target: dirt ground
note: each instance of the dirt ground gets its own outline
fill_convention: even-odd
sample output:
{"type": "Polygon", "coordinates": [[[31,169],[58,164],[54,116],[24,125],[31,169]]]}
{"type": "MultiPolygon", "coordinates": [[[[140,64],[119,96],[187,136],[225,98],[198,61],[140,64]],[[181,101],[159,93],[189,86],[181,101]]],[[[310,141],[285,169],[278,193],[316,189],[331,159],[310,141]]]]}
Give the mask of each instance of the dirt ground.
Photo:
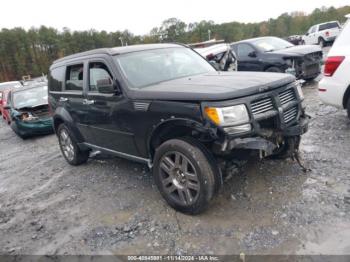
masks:
{"type": "Polygon", "coordinates": [[[4,122],[0,122],[0,254],[200,254],[238,254],[242,252],[249,254],[350,254],[350,123],[345,112],[322,104],[317,97],[317,82],[304,86],[308,114],[312,116],[309,132],[303,136],[301,150],[304,163],[313,170],[304,174],[297,164],[291,161],[254,160],[247,165],[243,172],[226,182],[223,189],[205,213],[198,216],[187,216],[176,212],[167,206],[156,189],[147,167],[117,158],[91,159],[87,164],[77,167],[69,166],[61,155],[56,137],[52,135],[25,140],[18,138],[4,122]]]}

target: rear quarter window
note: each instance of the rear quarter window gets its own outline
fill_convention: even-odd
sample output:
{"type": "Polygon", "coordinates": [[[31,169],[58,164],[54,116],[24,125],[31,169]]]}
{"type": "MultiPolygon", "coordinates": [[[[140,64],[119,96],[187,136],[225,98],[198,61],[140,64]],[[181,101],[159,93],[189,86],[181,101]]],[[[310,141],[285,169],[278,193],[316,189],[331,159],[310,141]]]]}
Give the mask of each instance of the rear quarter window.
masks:
{"type": "Polygon", "coordinates": [[[50,91],[62,91],[62,86],[64,78],[65,68],[66,67],[56,67],[58,68],[53,68],[50,72],[48,76],[48,86],[50,91]]]}
{"type": "Polygon", "coordinates": [[[339,28],[339,24],[336,22],[332,22],[328,23],[319,25],[319,31],[321,31],[334,28],[339,28]]]}

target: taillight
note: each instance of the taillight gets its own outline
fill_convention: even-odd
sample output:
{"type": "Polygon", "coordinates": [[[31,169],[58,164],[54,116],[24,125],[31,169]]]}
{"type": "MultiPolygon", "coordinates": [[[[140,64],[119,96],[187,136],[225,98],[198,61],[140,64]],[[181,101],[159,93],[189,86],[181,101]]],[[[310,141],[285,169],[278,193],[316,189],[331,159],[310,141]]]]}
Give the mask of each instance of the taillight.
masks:
{"type": "Polygon", "coordinates": [[[324,75],[327,76],[333,76],[333,75],[339,66],[343,61],[346,58],[343,56],[334,56],[332,57],[328,57],[325,62],[324,75]]]}
{"type": "Polygon", "coordinates": [[[325,34],[328,38],[330,34],[329,35],[329,31],[325,31],[327,32],[325,34]]]}

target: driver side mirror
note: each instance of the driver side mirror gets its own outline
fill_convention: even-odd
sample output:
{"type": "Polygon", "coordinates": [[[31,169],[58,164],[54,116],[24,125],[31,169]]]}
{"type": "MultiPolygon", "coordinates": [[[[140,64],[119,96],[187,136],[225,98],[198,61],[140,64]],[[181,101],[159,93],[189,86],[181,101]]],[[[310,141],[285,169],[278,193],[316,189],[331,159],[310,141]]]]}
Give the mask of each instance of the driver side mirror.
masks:
{"type": "Polygon", "coordinates": [[[114,94],[118,95],[122,93],[121,92],[120,86],[118,81],[112,81],[112,79],[108,78],[104,79],[97,80],[96,85],[97,89],[99,93],[108,94],[114,94]]]}
{"type": "Polygon", "coordinates": [[[258,57],[257,56],[257,55],[256,51],[253,51],[249,53],[248,56],[252,58],[258,57]]]}

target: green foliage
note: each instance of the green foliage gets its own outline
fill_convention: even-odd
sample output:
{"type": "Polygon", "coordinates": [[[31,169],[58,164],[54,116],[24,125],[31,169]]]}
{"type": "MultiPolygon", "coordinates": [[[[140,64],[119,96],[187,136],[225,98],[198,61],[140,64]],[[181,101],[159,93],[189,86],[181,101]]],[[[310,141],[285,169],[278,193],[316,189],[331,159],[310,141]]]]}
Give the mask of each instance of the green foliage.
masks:
{"type": "Polygon", "coordinates": [[[150,34],[142,36],[136,36],[127,30],[112,32],[90,30],[88,31],[72,31],[66,28],[61,31],[43,26],[39,28],[32,28],[27,31],[21,28],[3,29],[0,32],[0,81],[6,81],[20,79],[24,75],[40,76],[42,73],[46,74],[51,63],[56,59],[70,54],[103,47],[109,47],[134,44],[164,42],[172,42],[193,43],[208,40],[210,34],[211,38],[222,39],[228,42],[232,42],[253,37],[271,35],[282,37],[297,34],[304,34],[310,26],[319,23],[334,20],[340,21],[341,23],[345,21],[345,15],[350,13],[350,6],[345,6],[340,8],[317,8],[310,15],[300,12],[285,13],[274,19],[258,23],[246,23],[233,22],[220,24],[216,24],[212,21],[202,21],[188,24],[176,18],[170,18],[164,21],[160,27],[156,27],[151,30],[150,34]]]}

